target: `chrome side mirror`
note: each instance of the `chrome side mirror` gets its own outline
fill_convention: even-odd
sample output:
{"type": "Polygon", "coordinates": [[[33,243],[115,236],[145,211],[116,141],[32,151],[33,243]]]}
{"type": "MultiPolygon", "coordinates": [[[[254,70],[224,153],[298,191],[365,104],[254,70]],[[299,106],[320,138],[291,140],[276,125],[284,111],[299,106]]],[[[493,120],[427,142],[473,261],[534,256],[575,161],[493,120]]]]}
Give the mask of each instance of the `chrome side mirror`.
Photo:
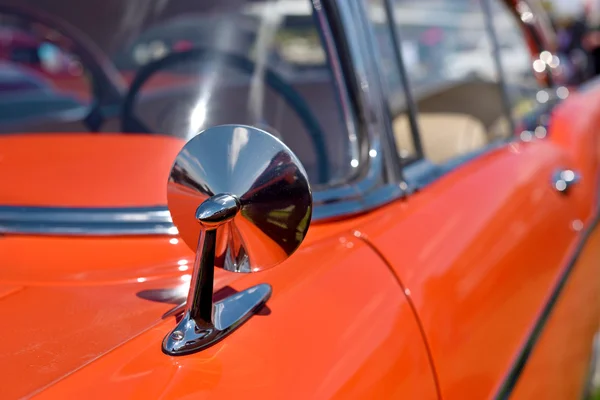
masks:
{"type": "Polygon", "coordinates": [[[312,214],[312,196],[306,173],[297,158],[287,146],[267,132],[249,126],[225,125],[208,129],[191,139],[179,153],[172,168],[167,187],[168,206],[174,223],[186,244],[197,252],[184,314],[173,331],[163,340],[163,351],[170,355],[183,355],[195,352],[214,344],[237,328],[267,301],[271,293],[269,284],[260,284],[213,304],[213,279],[215,266],[234,272],[255,272],[271,268],[288,258],[299,246],[307,233],[312,214]]]}

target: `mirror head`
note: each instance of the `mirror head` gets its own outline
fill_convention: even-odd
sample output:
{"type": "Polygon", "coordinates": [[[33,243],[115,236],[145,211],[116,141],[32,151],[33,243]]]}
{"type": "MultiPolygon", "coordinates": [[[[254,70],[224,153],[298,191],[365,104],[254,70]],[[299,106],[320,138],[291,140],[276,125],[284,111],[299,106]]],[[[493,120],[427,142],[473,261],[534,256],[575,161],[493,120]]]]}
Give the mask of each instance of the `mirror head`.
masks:
{"type": "Polygon", "coordinates": [[[179,153],[172,168],[167,187],[168,206],[173,220],[183,240],[192,250],[197,251],[201,230],[216,230],[215,257],[215,266],[236,272],[256,272],[270,268],[282,262],[297,249],[307,233],[312,214],[312,196],[306,173],[299,160],[285,144],[271,134],[253,127],[240,125],[222,125],[207,129],[190,140],[179,153]]]}

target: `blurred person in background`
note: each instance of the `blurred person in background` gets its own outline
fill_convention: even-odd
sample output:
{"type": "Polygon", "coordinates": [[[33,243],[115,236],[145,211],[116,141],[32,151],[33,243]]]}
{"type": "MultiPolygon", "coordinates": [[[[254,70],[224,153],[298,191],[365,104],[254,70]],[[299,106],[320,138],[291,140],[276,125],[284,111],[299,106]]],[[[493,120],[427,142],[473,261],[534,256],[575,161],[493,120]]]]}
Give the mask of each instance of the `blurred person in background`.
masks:
{"type": "Polygon", "coordinates": [[[558,53],[569,60],[572,66],[569,79],[576,82],[581,82],[587,79],[594,74],[594,63],[590,53],[584,44],[584,40],[587,34],[587,29],[585,15],[583,11],[575,15],[566,14],[560,14],[555,16],[552,21],[556,30],[558,42],[558,53]]]}
{"type": "Polygon", "coordinates": [[[562,65],[567,68],[568,82],[575,84],[581,83],[595,75],[600,67],[600,63],[596,61],[593,52],[594,46],[589,46],[587,40],[590,30],[586,3],[589,0],[553,0],[551,1],[545,0],[544,5],[551,18],[552,23],[557,35],[559,57],[568,62],[562,65]]]}
{"type": "Polygon", "coordinates": [[[594,75],[600,75],[600,0],[584,0],[584,4],[586,27],[586,33],[582,41],[583,46],[591,56],[593,72],[594,75]]]}

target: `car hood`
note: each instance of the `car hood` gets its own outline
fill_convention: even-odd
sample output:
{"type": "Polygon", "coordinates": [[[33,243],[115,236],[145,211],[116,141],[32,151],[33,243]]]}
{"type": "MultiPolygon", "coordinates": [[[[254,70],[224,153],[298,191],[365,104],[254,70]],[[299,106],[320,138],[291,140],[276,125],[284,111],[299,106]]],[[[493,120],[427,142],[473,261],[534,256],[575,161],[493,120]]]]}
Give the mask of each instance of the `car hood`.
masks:
{"type": "MultiPolygon", "coordinates": [[[[11,385],[0,387],[0,398],[19,398],[36,392],[159,322],[164,314],[183,301],[192,252],[172,237],[107,238],[44,236],[23,236],[6,234],[0,237],[0,312],[5,318],[6,327],[0,347],[0,372],[11,385]]],[[[67,134],[14,134],[0,136],[0,206],[19,206],[73,208],[145,207],[167,204],[165,187],[171,165],[183,142],[177,139],[163,136],[111,134],[71,133],[67,134]]]]}
{"type": "Polygon", "coordinates": [[[23,206],[76,207],[137,207],[166,205],[166,191],[165,187],[172,163],[184,143],[182,139],[158,135],[89,133],[71,133],[67,134],[13,134],[0,136],[0,181],[2,185],[0,192],[0,205],[23,206]]]}
{"type": "MultiPolygon", "coordinates": [[[[118,397],[128,397],[114,388],[123,384],[130,390],[141,390],[155,379],[167,390],[175,372],[191,379],[200,378],[196,384],[177,386],[212,393],[213,385],[201,383],[224,374],[213,364],[220,365],[214,354],[227,348],[227,354],[258,350],[239,343],[265,336],[245,325],[215,350],[192,357],[172,358],[161,353],[160,342],[174,325],[176,312],[187,294],[194,255],[179,239],[171,237],[66,237],[6,235],[0,237],[0,315],[4,316],[3,334],[0,343],[0,373],[5,384],[0,386],[0,398],[7,399],[44,395],[50,398],[73,398],[56,394],[53,390],[75,390],[88,384],[96,387],[98,392],[89,398],[105,398],[107,390],[118,397]],[[180,362],[205,364],[205,356],[214,361],[197,376],[195,368],[180,368],[180,362]],[[140,365],[135,344],[141,341],[149,351],[150,359],[143,355],[140,365]],[[98,381],[80,376],[86,371],[98,376],[98,381]],[[132,363],[154,373],[132,371],[132,363]],[[109,363],[108,376],[103,376],[103,359],[109,363]]],[[[395,298],[400,295],[389,272],[370,248],[357,242],[351,247],[352,237],[342,233],[348,231],[348,222],[314,226],[299,251],[280,266],[258,274],[238,274],[215,270],[215,299],[223,298],[258,283],[270,283],[275,289],[267,308],[283,302],[275,319],[269,322],[257,315],[251,323],[268,324],[281,337],[288,336],[286,315],[300,315],[299,324],[309,318],[312,306],[301,306],[309,293],[315,306],[340,295],[326,291],[355,259],[357,274],[364,274],[363,262],[370,264],[369,272],[362,278],[373,284],[374,291],[383,281],[391,283],[387,294],[395,298]]],[[[351,298],[364,283],[356,279],[357,287],[351,286],[344,298],[351,298]]],[[[232,368],[227,375],[227,381],[240,374],[240,370],[232,368]]],[[[268,355],[276,358],[282,350],[274,351],[268,355]]],[[[255,354],[247,360],[260,360],[255,354]]]]}
{"type": "MultiPolygon", "coordinates": [[[[2,257],[0,272],[0,314],[4,316],[2,340],[0,344],[0,371],[6,384],[0,387],[0,398],[6,399],[27,397],[44,389],[167,319],[177,306],[182,304],[188,291],[194,254],[177,239],[166,237],[106,238],[12,236],[0,236],[0,253],[2,257]]],[[[241,276],[216,271],[215,288],[217,297],[229,283],[241,276]]]]}

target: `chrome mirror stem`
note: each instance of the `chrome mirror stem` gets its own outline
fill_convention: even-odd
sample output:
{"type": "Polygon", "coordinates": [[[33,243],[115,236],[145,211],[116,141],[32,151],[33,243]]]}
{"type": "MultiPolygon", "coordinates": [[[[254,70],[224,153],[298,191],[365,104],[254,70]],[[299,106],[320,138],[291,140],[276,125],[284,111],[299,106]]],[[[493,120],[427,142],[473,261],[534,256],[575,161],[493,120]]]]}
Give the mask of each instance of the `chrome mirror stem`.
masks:
{"type": "Polygon", "coordinates": [[[221,226],[229,222],[236,216],[240,209],[240,202],[235,196],[228,194],[217,194],[202,202],[196,211],[196,220],[202,227],[198,242],[193,273],[187,300],[186,312],[192,320],[213,325],[213,305],[212,301],[215,259],[215,252],[217,229],[221,226]]]}
{"type": "Polygon", "coordinates": [[[213,293],[214,268],[216,237],[216,229],[202,230],[199,240],[190,287],[187,300],[186,311],[192,319],[198,322],[212,323],[212,313],[213,303],[212,299],[213,293]]]}
{"type": "Polygon", "coordinates": [[[227,194],[218,194],[204,201],[198,208],[196,212],[196,219],[203,228],[200,233],[192,277],[185,310],[182,318],[174,329],[163,341],[163,351],[170,355],[183,355],[196,352],[217,342],[239,326],[267,301],[271,293],[271,285],[263,284],[252,287],[236,295],[213,304],[213,286],[215,262],[217,229],[221,226],[230,222],[236,215],[240,209],[240,202],[235,196],[227,194]],[[236,306],[232,307],[235,301],[236,306]]]}

